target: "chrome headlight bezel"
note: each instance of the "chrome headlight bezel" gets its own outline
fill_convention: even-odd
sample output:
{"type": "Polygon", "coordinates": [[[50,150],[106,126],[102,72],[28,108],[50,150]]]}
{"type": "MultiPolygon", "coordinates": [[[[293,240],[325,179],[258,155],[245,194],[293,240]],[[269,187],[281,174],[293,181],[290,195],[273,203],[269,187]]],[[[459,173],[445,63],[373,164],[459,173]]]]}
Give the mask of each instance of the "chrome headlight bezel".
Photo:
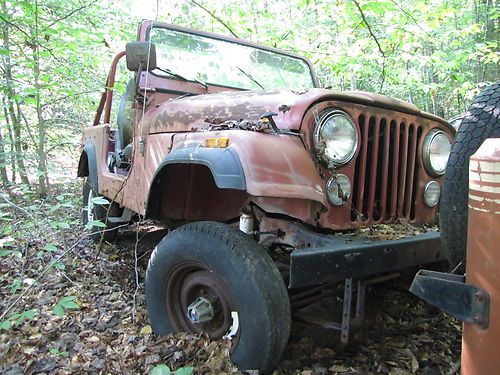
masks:
{"type": "Polygon", "coordinates": [[[427,182],[424,188],[424,195],[423,193],[424,201],[425,205],[431,208],[435,207],[438,204],[441,197],[441,187],[438,182],[432,180],[428,182],[427,182]],[[434,192],[434,196],[429,195],[434,192]],[[435,191],[431,191],[432,188],[435,191]],[[432,201],[431,198],[435,198],[432,201]]]}
{"type": "Polygon", "coordinates": [[[319,118],[316,122],[313,134],[313,147],[318,159],[324,163],[327,168],[342,166],[348,164],[353,158],[359,146],[359,132],[358,128],[350,116],[343,111],[336,109],[327,109],[320,114],[319,118]],[[335,120],[335,118],[341,118],[347,120],[347,123],[351,126],[354,137],[351,141],[353,144],[351,150],[342,157],[337,159],[330,157],[326,151],[328,147],[325,140],[322,139],[321,134],[324,127],[329,125],[330,121],[335,120]]]}
{"type": "Polygon", "coordinates": [[[434,167],[432,163],[432,158],[431,151],[432,143],[437,139],[435,138],[444,136],[448,140],[451,151],[451,141],[447,133],[442,130],[438,129],[433,129],[427,134],[423,144],[422,157],[423,163],[427,173],[433,177],[437,177],[441,176],[445,173],[446,167],[446,163],[442,170],[438,170],[434,167]]]}
{"type": "Polygon", "coordinates": [[[342,174],[334,174],[328,179],[326,186],[326,191],[328,200],[332,205],[337,206],[341,206],[345,204],[350,199],[352,190],[352,185],[350,179],[346,175],[342,174]]]}

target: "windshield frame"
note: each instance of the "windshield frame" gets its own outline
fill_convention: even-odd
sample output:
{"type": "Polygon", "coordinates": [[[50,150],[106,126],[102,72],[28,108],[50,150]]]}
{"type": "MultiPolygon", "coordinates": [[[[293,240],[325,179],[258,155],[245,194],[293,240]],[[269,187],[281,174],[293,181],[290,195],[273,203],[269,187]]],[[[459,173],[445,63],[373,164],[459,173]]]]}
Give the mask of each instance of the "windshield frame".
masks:
{"type": "MultiPolygon", "coordinates": [[[[312,64],[307,58],[275,48],[262,45],[245,40],[219,34],[184,27],[161,22],[150,21],[142,23],[138,31],[138,40],[146,41],[150,41],[150,33],[152,28],[161,28],[199,36],[255,48],[285,56],[301,60],[308,66],[314,88],[319,88],[319,83],[312,64]]],[[[226,87],[232,89],[247,91],[252,91],[252,89],[231,86],[215,83],[207,82],[207,84],[211,86],[226,87]]],[[[149,73],[160,78],[168,78],[162,75],[151,72],[149,73]]],[[[266,90],[271,90],[276,88],[270,87],[266,87],[266,90]]],[[[196,83],[196,81],[189,80],[188,82],[196,83]]]]}

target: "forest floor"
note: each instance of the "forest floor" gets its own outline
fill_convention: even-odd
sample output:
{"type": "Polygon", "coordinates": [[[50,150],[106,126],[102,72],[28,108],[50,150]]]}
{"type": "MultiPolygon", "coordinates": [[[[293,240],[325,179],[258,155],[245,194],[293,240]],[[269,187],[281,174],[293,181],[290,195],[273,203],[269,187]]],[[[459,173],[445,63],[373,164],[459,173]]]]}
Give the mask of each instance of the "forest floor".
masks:
{"type": "MultiPolygon", "coordinates": [[[[100,251],[88,237],[80,222],[81,185],[73,182],[54,186],[49,199],[40,200],[26,192],[14,189],[1,194],[0,207],[0,374],[63,373],[148,373],[159,364],[166,364],[173,370],[182,368],[188,372],[222,374],[239,373],[228,360],[228,343],[211,341],[204,337],[182,334],[160,338],[152,334],[145,311],[143,282],[149,256],[155,245],[168,231],[148,223],[124,228],[115,244],[103,243],[100,251]]],[[[460,356],[461,324],[411,295],[403,282],[393,280],[370,287],[367,292],[364,334],[357,334],[348,346],[341,345],[339,332],[294,320],[288,346],[275,374],[444,374],[456,372],[460,356]]],[[[330,297],[307,308],[308,314],[335,317],[341,303],[341,298],[330,297]]]]}

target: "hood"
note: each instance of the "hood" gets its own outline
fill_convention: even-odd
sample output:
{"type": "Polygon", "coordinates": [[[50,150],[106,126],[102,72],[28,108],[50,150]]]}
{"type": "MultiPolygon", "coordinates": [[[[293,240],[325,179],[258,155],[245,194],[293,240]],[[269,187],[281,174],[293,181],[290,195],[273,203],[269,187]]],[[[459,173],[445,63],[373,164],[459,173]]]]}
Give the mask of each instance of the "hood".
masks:
{"type": "Polygon", "coordinates": [[[257,121],[262,114],[271,111],[279,114],[274,118],[278,127],[284,129],[299,130],[304,115],[309,107],[319,101],[332,100],[366,105],[410,114],[447,124],[445,120],[433,115],[421,111],[413,104],[396,99],[372,93],[357,91],[335,91],[315,88],[300,92],[294,91],[231,91],[212,94],[200,95],[170,100],[148,111],[146,120],[149,124],[151,134],[169,131],[187,131],[204,128],[227,121],[237,121],[242,120],[257,121]]]}

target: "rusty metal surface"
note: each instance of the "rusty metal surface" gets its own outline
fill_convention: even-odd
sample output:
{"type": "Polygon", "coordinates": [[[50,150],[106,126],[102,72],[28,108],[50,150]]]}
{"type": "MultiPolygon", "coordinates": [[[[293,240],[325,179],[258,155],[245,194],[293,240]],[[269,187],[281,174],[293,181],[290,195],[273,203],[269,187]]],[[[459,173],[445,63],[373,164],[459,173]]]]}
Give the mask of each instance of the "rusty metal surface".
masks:
{"type": "MultiPolygon", "coordinates": [[[[303,137],[287,135],[277,135],[245,130],[195,131],[151,133],[152,121],[146,121],[142,125],[139,118],[135,126],[135,134],[144,134],[147,138],[145,157],[135,152],[133,168],[127,184],[122,187],[120,182],[111,183],[114,175],[104,171],[102,187],[109,192],[118,189],[123,190],[117,199],[120,203],[133,200],[138,213],[144,213],[147,198],[152,179],[159,165],[172,149],[195,145],[203,147],[206,138],[229,137],[229,146],[240,156],[247,182],[247,192],[255,203],[268,212],[284,214],[329,229],[347,229],[383,222],[392,222],[401,217],[420,223],[434,221],[437,208],[429,208],[424,205],[421,197],[425,183],[432,179],[426,173],[421,161],[420,151],[424,136],[430,129],[443,126],[431,121],[400,113],[373,108],[367,110],[366,106],[329,101],[321,103],[308,112],[303,121],[303,137]],[[342,109],[351,115],[357,124],[368,112],[376,125],[385,120],[389,126],[393,123],[402,127],[406,124],[420,124],[420,137],[409,137],[409,130],[387,143],[388,131],[383,136],[382,144],[389,145],[392,141],[411,145],[413,150],[408,158],[406,148],[402,147],[402,156],[391,156],[390,150],[383,150],[379,169],[373,163],[378,153],[373,150],[368,154],[368,142],[362,142],[354,158],[355,162],[339,168],[338,172],[347,175],[354,183],[354,200],[343,206],[330,206],[325,197],[325,186],[331,172],[317,165],[308,141],[316,112],[330,106],[342,109]],[[417,173],[416,177],[406,171],[407,158],[417,173]],[[399,175],[400,181],[397,185],[387,177],[399,175]],[[366,183],[362,183],[365,171],[370,171],[366,183]],[[393,165],[389,175],[387,166],[390,159],[393,165]],[[364,201],[362,195],[367,194],[369,198],[364,201]],[[378,176],[385,177],[377,183],[378,176]],[[108,181],[115,187],[108,188],[108,181]],[[406,167],[398,169],[398,163],[406,167]],[[366,216],[358,218],[358,212],[366,216]],[[406,182],[411,188],[404,189],[406,182]],[[391,187],[391,195],[386,191],[391,187]],[[129,197],[121,201],[122,196],[129,197]],[[389,195],[392,201],[387,203],[389,195]]],[[[208,130],[213,125],[215,113],[207,124],[203,121],[208,130]]],[[[292,109],[280,116],[291,116],[292,109]]]]}
{"type": "MultiPolygon", "coordinates": [[[[314,102],[320,100],[335,100],[361,104],[398,111],[418,116],[441,123],[447,127],[452,128],[446,121],[441,118],[421,111],[413,104],[400,100],[373,93],[358,91],[337,91],[322,89],[312,89],[303,93],[294,94],[299,97],[305,94],[312,92],[312,100],[305,104],[306,106],[302,108],[302,113],[314,102]]],[[[308,61],[301,56],[288,53],[283,51],[241,40],[206,32],[184,28],[166,23],[149,21],[143,21],[138,30],[138,41],[147,41],[148,31],[153,23],[155,26],[168,28],[185,32],[193,32],[198,34],[250,45],[256,47],[262,48],[303,59],[312,67],[308,61]]],[[[211,92],[205,90],[201,85],[191,82],[182,82],[157,76],[152,73],[144,72],[141,76],[140,85],[144,86],[147,80],[149,86],[158,89],[173,90],[203,94],[211,92]],[[171,83],[176,81],[176,87],[172,88],[171,83]]],[[[282,105],[290,106],[292,110],[295,100],[290,97],[291,92],[287,91],[283,91],[281,102],[274,106],[273,99],[268,98],[262,103],[273,111],[280,112],[279,107],[282,105]]],[[[220,100],[213,96],[207,97],[194,97],[189,99],[205,101],[205,105],[212,105],[211,100],[215,100],[213,104],[216,108],[220,100]]],[[[230,95],[229,100],[235,100],[234,104],[244,107],[244,103],[238,102],[238,98],[232,98],[230,95]]],[[[229,88],[218,88],[210,84],[208,89],[223,90],[232,90],[229,88]]],[[[263,93],[249,92],[249,96],[262,96],[263,93]]],[[[282,127],[286,128],[290,128],[285,121],[282,127]]],[[[277,92],[271,91],[271,96],[277,92]]],[[[255,104],[258,105],[258,100],[255,100],[255,104]]],[[[251,116],[247,116],[245,118],[251,119],[251,116]]],[[[297,121],[291,122],[297,124],[297,121]]],[[[316,77],[313,78],[317,82],[316,77]]],[[[224,111],[224,107],[220,109],[224,111]]]]}
{"type": "Polygon", "coordinates": [[[109,123],[111,111],[114,85],[116,74],[117,67],[118,63],[125,55],[125,51],[122,51],[115,56],[112,62],[105,86],[105,90],[102,95],[96,113],[93,125],[95,126],[101,124],[101,117],[104,109],[104,118],[103,123],[105,124],[109,123]]]}
{"type": "MultiPolygon", "coordinates": [[[[133,167],[127,176],[111,173],[107,167],[107,154],[113,151],[113,144],[108,142],[110,130],[106,125],[98,131],[84,130],[84,137],[93,138],[99,149],[99,182],[100,192],[139,213],[145,214],[150,187],[158,167],[168,153],[177,148],[196,145],[204,147],[206,138],[228,137],[230,146],[240,157],[245,174],[249,199],[267,212],[286,215],[325,229],[351,229],[376,223],[393,222],[399,218],[404,218],[416,223],[435,221],[436,209],[425,206],[422,198],[424,186],[431,178],[424,170],[421,159],[422,142],[429,130],[438,127],[451,135],[455,133],[444,120],[424,114],[411,104],[376,94],[361,92],[338,92],[321,89],[311,89],[303,92],[281,91],[262,91],[258,92],[237,90],[221,92],[228,89],[212,85],[206,88],[197,83],[170,79],[143,72],[139,80],[139,87],[147,93],[146,112],[143,119],[137,103],[133,147],[133,167]],[[352,162],[333,171],[345,174],[353,183],[353,201],[343,206],[331,206],[325,198],[325,185],[332,172],[320,166],[312,152],[310,138],[316,115],[325,107],[335,107],[347,112],[354,120],[362,140],[352,162]],[[239,126],[223,128],[221,124],[257,124],[261,115],[271,110],[277,113],[274,119],[278,128],[298,133],[297,135],[269,134],[258,126],[246,126],[245,131],[239,126]],[[145,153],[138,152],[140,139],[145,145],[145,153]]],[[[108,90],[101,101],[96,119],[98,123],[105,107],[105,122],[109,120],[112,92],[108,90]]],[[[206,218],[206,214],[195,212],[195,203],[191,201],[192,210],[186,209],[178,216],[206,218]]],[[[145,40],[147,28],[152,24],[146,20],[138,30],[138,40],[145,40]]],[[[112,86],[119,54],[113,62],[107,84],[112,86]]],[[[226,218],[235,210],[227,210],[222,217],[226,218]]],[[[234,196],[235,200],[245,202],[244,197],[234,196]]],[[[432,179],[441,183],[442,178],[432,179]]]]}
{"type": "Polygon", "coordinates": [[[487,139],[475,154],[471,157],[469,169],[469,199],[468,222],[467,267],[466,282],[483,289],[490,295],[490,323],[487,329],[482,329],[480,326],[464,323],[462,349],[462,374],[466,375],[487,374],[500,374],[500,358],[499,354],[500,340],[500,253],[497,248],[500,238],[500,139],[487,139]]]}
{"type": "MultiPolygon", "coordinates": [[[[234,298],[224,279],[218,275],[215,271],[193,260],[179,263],[170,273],[166,283],[165,306],[174,332],[181,332],[181,331],[198,333],[205,332],[213,339],[220,339],[229,332],[232,322],[231,312],[238,311],[234,298]],[[214,306],[214,317],[207,322],[195,323],[187,315],[188,305],[201,296],[211,301],[214,306]]],[[[231,347],[235,348],[241,335],[237,334],[234,338],[236,341],[231,343],[231,347]]]]}
{"type": "Polygon", "coordinates": [[[170,150],[195,145],[204,145],[205,138],[229,137],[229,145],[239,156],[245,175],[247,192],[257,204],[272,213],[282,213],[312,223],[316,213],[325,208],[326,202],[321,179],[318,174],[311,156],[303,146],[299,137],[284,135],[273,135],[241,130],[227,130],[210,132],[194,132],[175,134],[154,134],[149,136],[146,156],[147,160],[143,178],[144,186],[146,192],[158,167],[170,150]]]}
{"type": "MultiPolygon", "coordinates": [[[[359,129],[360,143],[351,163],[337,168],[335,172],[345,174],[353,183],[353,192],[350,202],[342,206],[334,206],[327,203],[328,211],[322,214],[319,222],[321,227],[333,229],[354,228],[380,223],[391,223],[403,218],[413,223],[434,223],[438,208],[427,207],[423,201],[423,193],[426,182],[433,180],[441,184],[444,177],[434,178],[428,175],[423,165],[421,154],[423,142],[427,133],[432,129],[439,128],[447,131],[445,125],[429,120],[399,112],[393,112],[378,108],[374,108],[356,104],[333,101],[326,101],[317,104],[308,111],[304,118],[301,129],[305,134],[304,138],[310,140],[312,136],[315,119],[322,110],[329,107],[338,108],[349,114],[359,129]]],[[[325,184],[332,172],[318,165],[325,184]]],[[[311,141],[305,144],[312,153],[311,141]]],[[[450,137],[455,133],[448,131],[450,137]]]]}
{"type": "MultiPolygon", "coordinates": [[[[393,110],[441,123],[451,133],[449,125],[443,120],[439,118],[430,118],[408,103],[376,94],[356,92],[339,92],[317,88],[298,93],[284,90],[274,91],[228,91],[205,95],[187,96],[177,100],[156,104],[155,108],[151,108],[148,118],[151,122],[151,132],[182,131],[193,128],[202,128],[207,126],[206,118],[214,117],[223,121],[244,119],[253,120],[258,120],[260,116],[266,112],[271,111],[278,113],[275,119],[277,126],[282,129],[298,129],[305,111],[312,105],[318,101],[331,100],[347,103],[353,103],[373,107],[393,110]],[[278,110],[285,105],[288,110],[278,110]]],[[[148,85],[157,89],[169,90],[171,84],[184,87],[185,92],[193,92],[189,87],[197,87],[195,93],[204,94],[203,89],[192,83],[182,82],[160,77],[150,76],[148,80],[148,85]]],[[[144,87],[146,80],[146,72],[141,77],[140,86],[144,87]]]]}

